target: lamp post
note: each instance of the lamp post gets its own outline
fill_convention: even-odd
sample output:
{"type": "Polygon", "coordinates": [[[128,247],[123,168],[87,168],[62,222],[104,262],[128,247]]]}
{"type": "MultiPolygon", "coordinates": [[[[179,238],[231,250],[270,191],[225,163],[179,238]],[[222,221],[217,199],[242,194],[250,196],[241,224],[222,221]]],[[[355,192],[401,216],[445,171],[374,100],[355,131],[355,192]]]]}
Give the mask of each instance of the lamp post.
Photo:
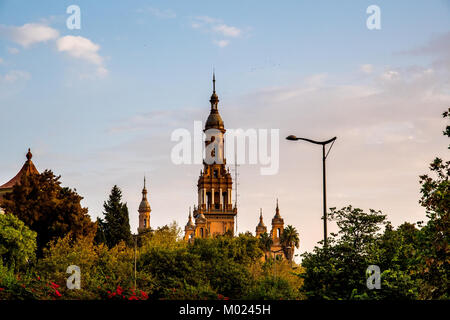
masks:
{"type": "Polygon", "coordinates": [[[323,157],[322,156],[323,166],[323,209],[324,231],[324,247],[328,246],[327,245],[327,215],[326,192],[326,159],[337,137],[334,137],[328,140],[324,141],[317,141],[309,139],[304,138],[300,138],[293,135],[290,135],[285,139],[293,141],[301,140],[309,142],[315,144],[322,145],[323,157]],[[326,145],[330,143],[332,144],[326,153],[326,145]]]}

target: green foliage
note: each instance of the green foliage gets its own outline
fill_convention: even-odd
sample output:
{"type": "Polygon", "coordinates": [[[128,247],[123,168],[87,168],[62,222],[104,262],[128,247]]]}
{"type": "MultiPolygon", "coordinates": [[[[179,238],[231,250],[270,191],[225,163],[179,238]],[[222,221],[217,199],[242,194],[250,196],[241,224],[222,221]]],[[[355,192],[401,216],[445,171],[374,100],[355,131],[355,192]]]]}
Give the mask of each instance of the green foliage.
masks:
{"type": "Polygon", "coordinates": [[[369,252],[373,243],[377,238],[377,234],[386,217],[378,211],[372,210],[367,214],[360,209],[349,206],[338,210],[332,208],[329,215],[330,219],[336,221],[339,228],[338,234],[331,234],[329,238],[327,247],[315,247],[313,253],[307,253],[303,255],[302,265],[307,271],[300,276],[304,279],[304,284],[302,289],[308,298],[315,299],[349,299],[357,292],[363,292],[367,291],[365,271],[371,263],[369,252]]]}
{"type": "Polygon", "coordinates": [[[103,244],[95,245],[91,238],[80,238],[74,242],[70,235],[58,241],[51,243],[50,247],[44,251],[44,256],[38,263],[36,268],[38,273],[45,279],[50,279],[61,286],[61,292],[67,299],[95,299],[106,295],[106,291],[116,287],[118,285],[125,287],[131,287],[133,284],[133,271],[134,253],[133,249],[126,247],[123,242],[110,249],[103,244]],[[66,281],[69,275],[66,272],[68,266],[75,265],[80,267],[81,275],[81,290],[68,290],[66,287],[66,281]]]}
{"type": "Polygon", "coordinates": [[[145,251],[155,247],[162,248],[174,248],[183,247],[187,244],[183,241],[181,241],[181,230],[175,221],[171,224],[160,227],[156,230],[152,230],[138,236],[138,244],[141,250],[145,251]]]}
{"type": "Polygon", "coordinates": [[[25,266],[30,261],[34,260],[36,247],[36,233],[32,231],[21,221],[16,217],[10,214],[0,214],[0,257],[3,262],[3,265],[16,270],[25,266]]]}
{"type": "Polygon", "coordinates": [[[265,261],[269,257],[269,253],[271,249],[272,243],[273,245],[273,241],[272,239],[267,232],[263,232],[265,233],[260,234],[259,239],[259,245],[261,249],[264,253],[265,261]]]}
{"type": "Polygon", "coordinates": [[[253,288],[251,288],[245,299],[254,300],[294,300],[299,298],[299,294],[298,289],[291,285],[291,284],[287,279],[283,278],[270,276],[266,276],[258,280],[253,288]]]}
{"type": "Polygon", "coordinates": [[[154,275],[157,283],[154,298],[170,298],[189,299],[193,297],[202,298],[215,297],[219,294],[230,297],[239,298],[243,296],[253,281],[250,266],[255,263],[259,263],[262,253],[259,247],[258,239],[252,236],[244,235],[234,238],[226,236],[204,239],[196,239],[193,245],[187,245],[184,241],[178,244],[161,241],[162,236],[175,238],[177,233],[177,226],[172,226],[171,230],[160,230],[154,233],[150,242],[160,238],[158,247],[148,243],[142,247],[139,262],[139,268],[154,275]]]}
{"type": "Polygon", "coordinates": [[[295,248],[299,248],[300,243],[299,236],[299,235],[294,226],[288,225],[289,226],[285,227],[281,236],[280,242],[281,244],[286,257],[291,261],[292,261],[294,253],[295,248]]]}
{"type": "Polygon", "coordinates": [[[126,203],[122,203],[122,192],[115,184],[109,196],[109,198],[104,204],[104,221],[98,217],[97,222],[99,229],[95,239],[97,243],[102,243],[104,240],[110,249],[122,241],[129,245],[132,243],[132,238],[130,229],[128,208],[126,203]]]}
{"type": "MultiPolygon", "coordinates": [[[[421,230],[420,239],[422,244],[421,248],[423,253],[422,258],[422,267],[419,271],[426,281],[425,289],[423,293],[424,298],[437,299],[449,298],[450,286],[450,250],[449,246],[450,224],[450,194],[449,187],[450,161],[443,161],[442,159],[436,158],[430,165],[430,169],[434,176],[424,175],[420,176],[421,192],[422,196],[419,203],[426,209],[428,220],[426,224],[421,230]]],[[[450,127],[448,124],[443,134],[450,137],[450,127]]],[[[444,118],[450,118],[450,109],[442,114],[444,118]]]]}
{"type": "Polygon", "coordinates": [[[40,174],[26,175],[22,176],[21,183],[15,185],[11,193],[6,194],[2,202],[3,207],[7,213],[13,214],[25,223],[32,230],[37,233],[37,242],[38,254],[41,255],[43,249],[50,241],[65,237],[70,231],[73,235],[74,239],[87,236],[94,237],[96,230],[96,226],[90,219],[87,208],[83,208],[80,203],[83,198],[76,193],[76,191],[61,186],[59,181],[60,177],[56,177],[51,171],[47,170],[40,174]]]}

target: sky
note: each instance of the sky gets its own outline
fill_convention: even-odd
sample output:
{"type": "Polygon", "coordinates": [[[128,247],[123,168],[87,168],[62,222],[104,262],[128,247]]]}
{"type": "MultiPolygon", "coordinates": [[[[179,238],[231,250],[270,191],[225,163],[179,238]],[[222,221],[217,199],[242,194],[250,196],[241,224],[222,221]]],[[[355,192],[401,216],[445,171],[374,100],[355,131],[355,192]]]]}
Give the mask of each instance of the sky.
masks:
{"type": "MultiPolygon", "coordinates": [[[[184,229],[189,208],[197,202],[197,180],[202,166],[198,164],[175,165],[169,156],[176,143],[170,140],[172,132],[180,127],[193,131],[194,121],[205,121],[209,113],[212,70],[216,73],[216,88],[220,99],[219,110],[227,129],[280,129],[279,171],[273,175],[260,175],[260,165],[242,164],[238,169],[238,232],[255,231],[261,207],[265,223],[270,227],[277,199],[286,225],[293,225],[300,233],[300,252],[309,251],[323,238],[322,216],[322,167],[320,146],[283,139],[290,134],[318,140],[338,137],[327,159],[327,206],[340,208],[349,205],[367,210],[371,208],[382,211],[394,225],[425,220],[425,210],[419,206],[420,190],[419,175],[428,172],[428,164],[437,156],[448,158],[448,142],[441,133],[447,123],[440,116],[450,105],[450,1],[241,1],[16,1],[0,1],[0,185],[12,178],[22,166],[28,147],[32,150],[34,163],[40,171],[50,169],[61,176],[62,184],[78,191],[93,220],[102,215],[103,205],[113,185],[119,185],[129,209],[131,229],[136,230],[144,174],[147,179],[151,208],[151,225],[155,228],[175,221],[184,229]],[[369,30],[365,22],[371,14],[365,12],[371,4],[380,7],[381,29],[369,30]],[[72,4],[80,7],[80,29],[68,29],[66,22],[70,15],[65,11],[72,4]]],[[[331,222],[329,231],[337,231],[331,222]]]]}

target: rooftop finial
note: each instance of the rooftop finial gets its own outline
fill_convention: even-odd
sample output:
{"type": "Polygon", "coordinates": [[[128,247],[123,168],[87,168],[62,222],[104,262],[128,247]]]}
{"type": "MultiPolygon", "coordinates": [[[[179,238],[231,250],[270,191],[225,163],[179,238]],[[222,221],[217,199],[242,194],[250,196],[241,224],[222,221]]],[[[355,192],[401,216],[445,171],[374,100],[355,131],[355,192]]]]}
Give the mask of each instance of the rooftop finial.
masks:
{"type": "Polygon", "coordinates": [[[30,161],[32,157],[32,154],[29,147],[28,149],[28,153],[26,155],[27,160],[29,160],[30,161]]]}
{"type": "Polygon", "coordinates": [[[213,67],[213,91],[215,94],[215,71],[213,67]]]}
{"type": "Polygon", "coordinates": [[[147,193],[146,184],[146,178],[144,174],[144,186],[142,191],[143,197],[143,201],[144,199],[146,200],[147,193]]]}

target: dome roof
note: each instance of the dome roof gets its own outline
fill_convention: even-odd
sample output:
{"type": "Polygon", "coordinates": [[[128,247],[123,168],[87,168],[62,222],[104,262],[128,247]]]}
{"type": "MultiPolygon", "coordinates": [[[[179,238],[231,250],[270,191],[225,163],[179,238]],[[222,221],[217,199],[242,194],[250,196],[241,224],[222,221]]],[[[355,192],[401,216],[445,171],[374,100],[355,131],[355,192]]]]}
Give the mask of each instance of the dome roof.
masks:
{"type": "Polygon", "coordinates": [[[205,124],[205,130],[212,129],[212,128],[222,130],[224,129],[224,123],[220,115],[217,110],[213,109],[210,113],[205,124]]]}
{"type": "Polygon", "coordinates": [[[260,211],[260,220],[257,226],[257,228],[264,228],[266,227],[263,221],[262,210],[261,208],[260,211]]]}
{"type": "Polygon", "coordinates": [[[152,211],[149,203],[147,199],[147,198],[146,180],[144,176],[144,187],[142,191],[142,198],[141,202],[139,206],[138,212],[143,213],[152,211]]]}
{"type": "Polygon", "coordinates": [[[149,203],[147,199],[143,199],[140,204],[139,207],[139,212],[146,212],[151,211],[151,208],[149,203]]]}
{"type": "Polygon", "coordinates": [[[275,224],[284,224],[284,219],[281,217],[278,204],[278,200],[277,198],[276,209],[276,213],[273,219],[272,220],[272,225],[275,224]]]}
{"type": "Polygon", "coordinates": [[[210,113],[205,124],[205,130],[212,129],[217,129],[223,131],[224,131],[224,123],[218,111],[218,107],[219,99],[217,94],[215,90],[215,74],[213,74],[213,92],[210,99],[211,107],[210,113]]]}
{"type": "Polygon", "coordinates": [[[193,222],[192,223],[192,219],[191,212],[189,212],[189,217],[188,222],[185,227],[185,230],[195,230],[195,226],[193,222]]]}

